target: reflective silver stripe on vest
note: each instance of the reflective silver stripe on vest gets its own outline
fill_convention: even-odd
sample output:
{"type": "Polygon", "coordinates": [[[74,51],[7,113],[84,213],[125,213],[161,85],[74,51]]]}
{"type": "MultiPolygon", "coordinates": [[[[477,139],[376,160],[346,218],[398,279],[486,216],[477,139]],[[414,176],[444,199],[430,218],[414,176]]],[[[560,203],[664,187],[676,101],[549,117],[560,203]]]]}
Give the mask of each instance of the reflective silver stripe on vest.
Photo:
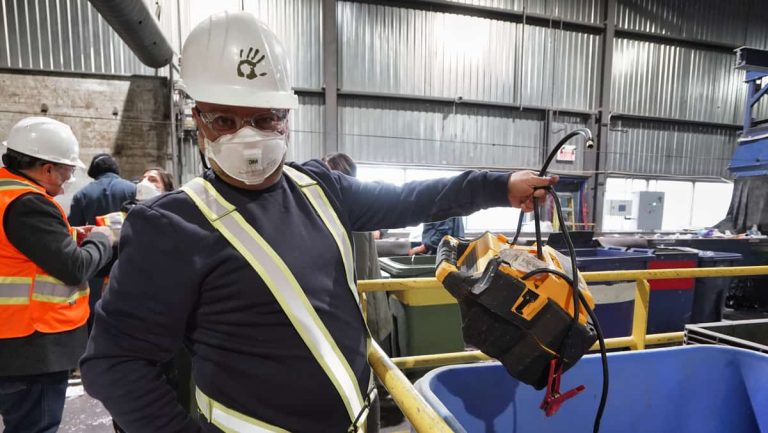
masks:
{"type": "Polygon", "coordinates": [[[87,285],[81,286],[70,286],[65,284],[59,280],[49,276],[37,275],[35,279],[32,297],[32,300],[55,303],[63,303],[67,302],[72,303],[78,298],[87,295],[89,291],[87,285]]]}
{"type": "Polygon", "coordinates": [[[18,305],[29,304],[30,301],[29,294],[33,279],[28,277],[0,277],[0,305],[18,305]]]}
{"type": "Polygon", "coordinates": [[[331,233],[340,251],[346,272],[347,282],[357,304],[361,305],[359,297],[354,280],[354,257],[350,240],[344,227],[341,223],[336,213],[319,185],[315,181],[305,174],[288,166],[284,166],[284,173],[288,174],[299,186],[331,233]]]}
{"type": "Polygon", "coordinates": [[[346,407],[350,420],[354,421],[363,408],[363,399],[354,373],[325,326],[322,322],[288,267],[261,236],[247,223],[231,204],[226,201],[208,182],[201,178],[196,178],[182,187],[213,225],[249,263],[264,281],[303,340],[334,385],[346,407]]]}
{"type": "Polygon", "coordinates": [[[195,392],[195,397],[201,413],[210,423],[215,425],[226,432],[249,433],[287,433],[287,430],[282,429],[251,417],[249,417],[231,409],[213,400],[196,387],[195,392]]]}
{"type": "Polygon", "coordinates": [[[13,179],[0,179],[0,187],[11,187],[26,188],[30,188],[37,189],[32,184],[13,179]]]}

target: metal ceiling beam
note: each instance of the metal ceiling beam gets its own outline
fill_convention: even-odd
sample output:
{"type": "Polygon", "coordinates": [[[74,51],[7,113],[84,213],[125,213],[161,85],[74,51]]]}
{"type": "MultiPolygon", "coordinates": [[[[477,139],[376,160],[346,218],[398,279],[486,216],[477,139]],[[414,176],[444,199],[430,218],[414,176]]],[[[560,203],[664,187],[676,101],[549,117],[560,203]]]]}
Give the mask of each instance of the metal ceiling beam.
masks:
{"type": "Polygon", "coordinates": [[[595,111],[568,108],[544,106],[532,105],[522,105],[515,103],[494,102],[488,101],[465,99],[461,97],[454,98],[446,97],[414,95],[374,92],[362,91],[340,90],[337,95],[345,97],[354,97],[374,99],[385,99],[399,101],[430,102],[445,104],[455,104],[471,106],[476,106],[507,109],[516,109],[524,111],[532,111],[544,113],[549,110],[557,112],[561,114],[568,114],[587,117],[596,115],[595,111]]]}
{"type": "Polygon", "coordinates": [[[346,0],[351,2],[373,4],[394,7],[465,15],[496,20],[521,23],[525,22],[526,24],[545,27],[552,27],[555,22],[558,28],[562,26],[562,30],[577,31],[594,34],[602,33],[604,25],[567,19],[561,17],[490,7],[459,3],[445,0],[346,0]]]}

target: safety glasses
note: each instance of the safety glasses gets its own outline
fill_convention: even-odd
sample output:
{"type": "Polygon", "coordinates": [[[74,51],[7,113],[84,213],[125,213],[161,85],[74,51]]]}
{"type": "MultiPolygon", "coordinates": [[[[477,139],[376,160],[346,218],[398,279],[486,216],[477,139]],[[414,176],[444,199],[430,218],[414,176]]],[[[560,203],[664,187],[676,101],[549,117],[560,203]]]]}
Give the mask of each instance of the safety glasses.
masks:
{"type": "Polygon", "coordinates": [[[244,118],[230,113],[210,112],[203,112],[197,109],[198,114],[204,123],[215,132],[222,135],[234,133],[245,126],[250,126],[259,130],[267,132],[277,132],[284,135],[288,129],[287,121],[289,110],[281,109],[275,109],[244,118]]]}

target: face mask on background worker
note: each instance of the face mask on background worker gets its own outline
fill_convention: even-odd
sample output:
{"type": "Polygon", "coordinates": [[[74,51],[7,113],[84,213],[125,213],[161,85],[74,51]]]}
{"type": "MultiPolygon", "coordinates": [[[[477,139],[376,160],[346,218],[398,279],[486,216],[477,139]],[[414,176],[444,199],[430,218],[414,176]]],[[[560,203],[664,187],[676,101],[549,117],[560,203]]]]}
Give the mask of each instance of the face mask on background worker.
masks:
{"type": "Polygon", "coordinates": [[[288,74],[290,70],[287,53],[275,34],[263,22],[237,14],[221,14],[198,26],[190,33],[183,47],[180,80],[175,85],[197,102],[195,112],[205,156],[227,175],[246,184],[259,184],[280,168],[287,150],[288,134],[287,116],[290,109],[298,108],[298,98],[293,92],[288,74]],[[265,127],[263,122],[272,123],[271,127],[265,127]],[[225,20],[224,26],[217,20],[225,20]]]}
{"type": "Polygon", "coordinates": [[[143,201],[162,194],[157,188],[157,187],[151,183],[148,179],[144,179],[136,185],[136,201],[143,201]]]}

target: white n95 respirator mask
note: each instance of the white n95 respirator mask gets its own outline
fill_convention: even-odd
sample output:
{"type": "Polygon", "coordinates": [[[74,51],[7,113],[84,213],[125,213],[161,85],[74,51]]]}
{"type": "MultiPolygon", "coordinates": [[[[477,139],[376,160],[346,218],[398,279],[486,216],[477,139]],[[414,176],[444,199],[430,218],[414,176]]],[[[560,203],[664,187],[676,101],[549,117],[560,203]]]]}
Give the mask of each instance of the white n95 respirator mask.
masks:
{"type": "Polygon", "coordinates": [[[234,133],[223,136],[214,141],[205,138],[205,156],[216,163],[225,173],[233,178],[250,185],[262,183],[265,179],[275,172],[282,162],[287,151],[287,137],[276,132],[269,132],[246,126],[234,133]]]}
{"type": "Polygon", "coordinates": [[[151,198],[160,195],[161,193],[155,185],[151,183],[148,179],[144,179],[136,185],[136,200],[140,202],[151,198]]]}

